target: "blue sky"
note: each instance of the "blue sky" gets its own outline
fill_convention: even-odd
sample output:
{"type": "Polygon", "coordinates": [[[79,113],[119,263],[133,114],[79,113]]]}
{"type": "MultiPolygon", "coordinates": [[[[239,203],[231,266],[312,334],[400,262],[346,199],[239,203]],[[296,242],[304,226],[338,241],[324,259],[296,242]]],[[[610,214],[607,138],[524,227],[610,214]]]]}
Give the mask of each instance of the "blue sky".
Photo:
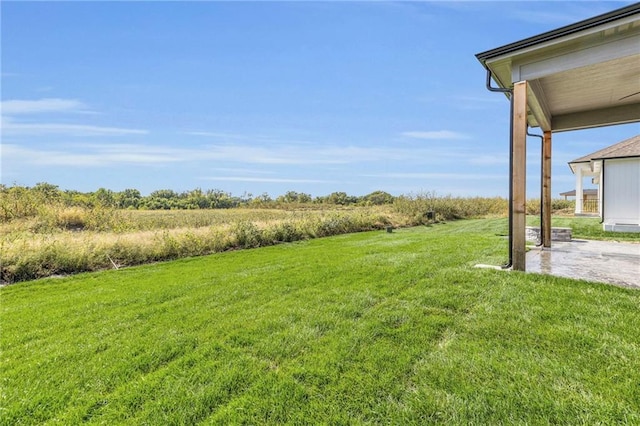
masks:
{"type": "MultiPolygon", "coordinates": [[[[117,191],[135,187],[145,194],[158,189],[220,189],[235,195],[268,193],[273,197],[291,190],[318,196],[338,191],[361,196],[380,189],[396,195],[427,191],[458,196],[507,196],[509,103],[502,95],[485,90],[485,73],[475,54],[624,6],[629,2],[117,2],[1,2],[2,46],[2,184],[32,185],[45,181],[66,189],[93,191],[101,187],[117,191]]],[[[574,180],[566,162],[637,134],[640,128],[636,124],[554,134],[552,194],[574,189],[574,180]]],[[[539,139],[528,140],[528,197],[539,195],[539,139]]]]}

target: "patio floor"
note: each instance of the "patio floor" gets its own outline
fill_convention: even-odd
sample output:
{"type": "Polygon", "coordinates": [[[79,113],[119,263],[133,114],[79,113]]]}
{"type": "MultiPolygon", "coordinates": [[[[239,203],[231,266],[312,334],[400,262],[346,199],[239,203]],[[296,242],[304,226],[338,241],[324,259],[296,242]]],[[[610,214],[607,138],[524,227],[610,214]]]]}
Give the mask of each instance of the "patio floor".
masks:
{"type": "Polygon", "coordinates": [[[526,271],[606,283],[640,289],[640,244],[606,241],[580,240],[573,240],[569,242],[553,242],[551,249],[532,248],[526,255],[526,271]]]}

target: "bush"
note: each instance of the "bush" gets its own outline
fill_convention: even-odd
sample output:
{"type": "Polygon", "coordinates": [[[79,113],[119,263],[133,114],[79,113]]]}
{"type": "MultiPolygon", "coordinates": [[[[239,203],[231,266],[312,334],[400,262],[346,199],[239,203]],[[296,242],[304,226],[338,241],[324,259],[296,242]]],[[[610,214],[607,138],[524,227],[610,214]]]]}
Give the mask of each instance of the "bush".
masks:
{"type": "Polygon", "coordinates": [[[231,234],[232,238],[235,242],[236,247],[241,248],[254,248],[263,245],[265,240],[261,231],[254,223],[247,221],[239,221],[231,229],[231,234]]]}
{"type": "MultiPolygon", "coordinates": [[[[575,200],[552,199],[551,206],[552,213],[561,212],[573,213],[575,208],[575,200]]],[[[527,214],[532,215],[540,215],[540,199],[531,199],[527,201],[526,206],[526,210],[527,214]]]]}
{"type": "Polygon", "coordinates": [[[410,217],[415,225],[430,223],[430,221],[427,217],[427,212],[435,212],[435,221],[482,217],[490,215],[507,215],[508,204],[507,200],[499,197],[488,198],[476,197],[467,197],[467,198],[447,196],[439,197],[434,193],[427,192],[413,195],[401,196],[396,198],[393,205],[397,211],[410,217]]]}
{"type": "Polygon", "coordinates": [[[69,207],[58,210],[56,216],[56,226],[63,229],[82,229],[86,227],[88,213],[86,209],[81,207],[69,207]]]}

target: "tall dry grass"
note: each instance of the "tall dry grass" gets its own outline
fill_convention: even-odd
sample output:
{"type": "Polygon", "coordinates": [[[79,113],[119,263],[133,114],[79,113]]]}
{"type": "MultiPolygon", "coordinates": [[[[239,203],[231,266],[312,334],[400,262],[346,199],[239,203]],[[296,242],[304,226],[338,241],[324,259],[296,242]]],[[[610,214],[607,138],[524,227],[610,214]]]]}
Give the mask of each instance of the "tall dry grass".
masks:
{"type": "Polygon", "coordinates": [[[207,254],[233,249],[250,248],[359,231],[379,229],[389,225],[406,226],[411,224],[401,216],[388,209],[376,207],[334,211],[315,211],[293,212],[258,210],[254,211],[242,210],[209,211],[210,215],[188,211],[178,212],[181,217],[173,222],[160,215],[137,215],[133,212],[122,212],[117,214],[119,218],[126,221],[109,231],[68,229],[70,224],[78,225],[77,217],[74,212],[65,213],[62,220],[58,222],[59,229],[44,231],[40,228],[24,229],[14,228],[10,230],[5,226],[3,230],[0,277],[3,282],[10,283],[54,275],[113,268],[207,254]]]}
{"type": "MultiPolygon", "coordinates": [[[[314,208],[311,204],[299,209],[253,209],[140,211],[134,210],[117,210],[99,206],[91,207],[65,206],[54,201],[42,204],[25,196],[29,206],[13,206],[17,198],[2,200],[5,214],[0,222],[0,281],[10,283],[54,275],[121,267],[242,248],[249,248],[353,232],[380,229],[388,226],[403,227],[457,219],[493,216],[505,216],[507,212],[507,200],[499,198],[437,196],[434,192],[397,197],[393,205],[348,207],[340,206],[314,208]],[[436,218],[430,219],[427,212],[433,212],[436,218]]],[[[535,201],[530,201],[531,212],[535,210],[535,201]]]]}
{"type": "Polygon", "coordinates": [[[439,196],[434,192],[422,192],[424,193],[413,194],[397,197],[393,205],[396,211],[411,218],[415,224],[421,224],[425,223],[429,220],[426,212],[434,212],[436,221],[453,220],[467,218],[475,218],[491,216],[505,216],[508,212],[508,201],[500,197],[487,198],[483,197],[465,197],[439,196]]]}

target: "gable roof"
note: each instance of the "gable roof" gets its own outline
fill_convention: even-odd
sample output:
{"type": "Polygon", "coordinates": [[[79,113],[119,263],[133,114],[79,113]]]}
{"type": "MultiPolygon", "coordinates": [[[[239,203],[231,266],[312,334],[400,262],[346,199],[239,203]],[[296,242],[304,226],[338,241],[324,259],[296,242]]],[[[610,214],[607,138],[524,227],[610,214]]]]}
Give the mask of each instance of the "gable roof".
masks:
{"type": "MultiPolygon", "coordinates": [[[[586,188],[588,189],[583,189],[583,195],[595,195],[599,194],[597,189],[586,188]]],[[[562,196],[576,196],[576,191],[574,188],[574,190],[563,192],[558,195],[562,196]]]]}
{"type": "Polygon", "coordinates": [[[640,157],[640,135],[637,135],[630,138],[595,152],[578,158],[569,162],[569,165],[577,163],[585,163],[593,160],[606,159],[632,157],[640,157]]]}

